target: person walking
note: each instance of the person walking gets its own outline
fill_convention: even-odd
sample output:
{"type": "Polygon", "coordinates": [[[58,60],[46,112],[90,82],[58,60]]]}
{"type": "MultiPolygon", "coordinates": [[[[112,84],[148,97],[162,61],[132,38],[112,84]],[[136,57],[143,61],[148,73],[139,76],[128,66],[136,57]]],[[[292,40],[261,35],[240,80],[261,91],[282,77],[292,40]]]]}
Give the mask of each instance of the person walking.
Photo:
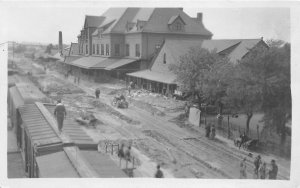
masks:
{"type": "Polygon", "coordinates": [[[126,170],[128,166],[128,162],[132,161],[131,160],[131,146],[128,146],[127,150],[126,150],[124,155],[126,162],[126,170]]]}
{"type": "Polygon", "coordinates": [[[266,177],[266,162],[262,162],[264,163],[261,163],[259,169],[258,168],[259,179],[265,179],[266,177]]]}
{"type": "Polygon", "coordinates": [[[124,143],[122,143],[120,149],[118,150],[119,164],[121,168],[121,160],[125,158],[124,147],[125,146],[124,143]]]}
{"type": "Polygon", "coordinates": [[[187,119],[189,115],[189,106],[187,102],[185,104],[185,115],[187,119]]]}
{"type": "Polygon", "coordinates": [[[129,84],[128,89],[128,93],[130,96],[131,88],[131,84],[129,84]]]}
{"type": "Polygon", "coordinates": [[[259,155],[255,158],[254,163],[254,178],[258,179],[259,178],[258,171],[259,168],[262,162],[261,160],[261,156],[259,155]]]}
{"type": "Polygon", "coordinates": [[[63,126],[63,122],[67,114],[66,111],[65,107],[62,103],[60,98],[57,102],[57,104],[54,111],[54,115],[56,116],[58,127],[59,133],[63,132],[62,131],[63,126]]]}
{"type": "Polygon", "coordinates": [[[216,133],[216,129],[214,124],[212,124],[211,129],[210,133],[211,131],[210,136],[210,137],[213,141],[215,139],[216,133]]]}
{"type": "Polygon", "coordinates": [[[205,128],[206,132],[206,137],[209,138],[210,134],[211,127],[210,123],[208,123],[205,128]]]}
{"type": "Polygon", "coordinates": [[[247,178],[246,169],[246,158],[245,158],[241,161],[240,166],[240,179],[246,179],[247,178]]]}
{"type": "Polygon", "coordinates": [[[247,137],[245,132],[240,136],[241,140],[239,147],[239,150],[243,144],[247,141],[247,137]]]}
{"type": "Polygon", "coordinates": [[[154,176],[156,178],[164,178],[163,172],[160,170],[160,165],[157,165],[157,170],[154,176]]]}
{"type": "Polygon", "coordinates": [[[271,161],[271,168],[269,172],[269,179],[275,179],[273,180],[277,179],[278,167],[275,160],[273,158],[271,161]]]}
{"type": "Polygon", "coordinates": [[[95,95],[97,99],[99,99],[100,91],[100,89],[98,87],[95,91],[95,95]]]}

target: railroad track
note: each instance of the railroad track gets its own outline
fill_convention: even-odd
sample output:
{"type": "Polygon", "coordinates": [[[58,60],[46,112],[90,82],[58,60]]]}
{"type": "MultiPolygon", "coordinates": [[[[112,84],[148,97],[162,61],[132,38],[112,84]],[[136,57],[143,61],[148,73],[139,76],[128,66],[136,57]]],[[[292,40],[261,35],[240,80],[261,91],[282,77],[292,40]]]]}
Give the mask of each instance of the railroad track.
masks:
{"type": "MultiPolygon", "coordinates": [[[[221,159],[224,155],[224,154],[229,157],[233,158],[232,162],[236,163],[238,160],[238,164],[245,156],[240,155],[227,149],[224,147],[220,146],[217,144],[211,143],[211,141],[197,138],[197,136],[195,140],[196,140],[207,147],[203,148],[199,146],[193,143],[189,140],[186,140],[182,139],[182,132],[180,135],[177,130],[172,129],[172,131],[169,130],[171,126],[168,126],[168,129],[159,125],[155,123],[159,118],[160,123],[165,125],[169,123],[170,122],[166,122],[162,123],[163,119],[156,116],[155,119],[150,116],[148,122],[146,122],[150,124],[153,126],[157,129],[161,130],[162,132],[166,132],[171,135],[175,137],[185,143],[203,152],[205,152],[208,154],[212,154],[208,152],[207,153],[206,149],[209,148],[214,150],[216,155],[221,156],[217,159],[227,163],[229,162],[221,159]]],[[[253,174],[254,170],[252,161],[247,160],[246,163],[248,167],[251,169],[247,168],[247,172],[250,174],[253,174]]],[[[288,180],[289,179],[279,173],[278,174],[278,179],[288,180]]],[[[136,112],[141,112],[137,110],[136,112]]],[[[238,171],[238,169],[235,170],[238,171]]]]}
{"type": "MultiPolygon", "coordinates": [[[[131,108],[137,108],[130,106],[130,108],[126,109],[126,113],[124,114],[124,111],[116,108],[114,109],[116,110],[125,115],[134,116],[138,120],[142,122],[146,122],[150,127],[155,127],[156,129],[173,136],[182,142],[194,148],[199,151],[204,152],[209,155],[213,153],[207,152],[207,148],[213,149],[214,153],[219,156],[218,160],[219,160],[230,165],[233,163],[238,163],[245,157],[235,153],[223,147],[205,140],[197,138],[197,136],[196,140],[206,147],[201,147],[195,144],[188,140],[184,140],[182,136],[183,132],[182,131],[178,131],[168,126],[168,128],[160,126],[164,122],[163,124],[170,124],[165,120],[156,116],[152,117],[148,114],[143,113],[139,108],[134,110],[131,108]],[[224,155],[228,156],[232,161],[223,160],[222,158],[224,155]],[[156,123],[159,119],[160,123],[159,125],[156,123]]],[[[213,170],[219,172],[218,173],[223,175],[224,177],[231,178],[229,175],[221,170],[215,169],[211,169],[211,166],[209,164],[198,157],[178,147],[177,148],[199,162],[205,167],[211,171],[213,170]]],[[[247,166],[251,168],[246,171],[250,174],[253,174],[254,167],[251,161],[247,160],[247,166]]],[[[93,91],[89,88],[83,86],[79,86],[89,94],[93,95],[93,91]]],[[[105,99],[101,101],[107,104],[108,100],[102,94],[101,99],[105,99]]],[[[279,179],[288,179],[279,173],[278,176],[279,179]]],[[[239,171],[238,168],[234,170],[239,171]]]]}

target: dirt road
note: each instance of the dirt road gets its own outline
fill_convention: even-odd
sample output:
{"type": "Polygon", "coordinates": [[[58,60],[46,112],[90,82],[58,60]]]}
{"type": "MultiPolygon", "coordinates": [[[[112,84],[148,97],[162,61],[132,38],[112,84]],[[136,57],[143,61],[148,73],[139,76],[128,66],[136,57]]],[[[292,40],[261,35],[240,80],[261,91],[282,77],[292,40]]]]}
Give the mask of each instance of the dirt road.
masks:
{"type": "MultiPolygon", "coordinates": [[[[54,71],[50,71],[44,76],[51,82],[58,82],[66,86],[72,84],[72,87],[79,87],[84,93],[68,94],[62,94],[63,100],[69,110],[74,112],[74,117],[80,109],[91,110],[102,123],[95,129],[88,129],[87,131],[96,141],[103,140],[112,140],[116,142],[127,142],[133,145],[136,151],[135,153],[140,161],[138,167],[141,172],[146,172],[147,168],[151,168],[151,172],[155,170],[155,164],[160,164],[167,172],[171,174],[169,177],[192,178],[239,178],[239,162],[248,154],[228,146],[229,144],[218,139],[214,141],[206,139],[201,129],[197,128],[187,129],[179,127],[169,120],[173,117],[167,116],[157,116],[130,104],[128,109],[119,109],[111,106],[112,95],[108,95],[112,90],[121,88],[108,84],[98,84],[82,80],[80,85],[73,85],[73,78],[65,79],[61,75],[54,71]],[[99,100],[94,99],[94,92],[97,87],[101,88],[101,94],[99,100]],[[54,76],[57,80],[53,79],[54,76]]],[[[279,179],[289,179],[289,166],[279,165],[279,179]]],[[[253,169],[253,158],[248,157],[247,166],[248,177],[252,179],[253,169]]],[[[143,175],[148,176],[149,172],[143,175]]]]}

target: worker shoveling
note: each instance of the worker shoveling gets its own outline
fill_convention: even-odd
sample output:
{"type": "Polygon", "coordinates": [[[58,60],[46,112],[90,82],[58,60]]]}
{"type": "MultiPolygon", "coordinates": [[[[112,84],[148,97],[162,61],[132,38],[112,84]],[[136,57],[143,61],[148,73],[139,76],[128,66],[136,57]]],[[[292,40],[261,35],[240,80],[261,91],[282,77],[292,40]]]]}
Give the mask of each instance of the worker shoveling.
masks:
{"type": "Polygon", "coordinates": [[[114,97],[112,102],[112,106],[116,106],[118,108],[128,108],[128,103],[125,98],[123,94],[119,95],[118,95],[114,97]]]}
{"type": "Polygon", "coordinates": [[[82,125],[88,126],[92,126],[92,127],[96,128],[96,127],[98,120],[93,114],[92,112],[83,111],[80,113],[80,117],[76,118],[75,118],[77,122],[78,122],[82,125]]]}

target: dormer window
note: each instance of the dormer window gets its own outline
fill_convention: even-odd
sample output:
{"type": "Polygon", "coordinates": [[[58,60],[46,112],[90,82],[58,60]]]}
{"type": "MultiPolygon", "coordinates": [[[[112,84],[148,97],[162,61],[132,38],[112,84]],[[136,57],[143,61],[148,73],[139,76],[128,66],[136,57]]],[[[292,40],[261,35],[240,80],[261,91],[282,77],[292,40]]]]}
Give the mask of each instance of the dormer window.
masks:
{"type": "Polygon", "coordinates": [[[180,22],[176,22],[175,25],[174,29],[178,31],[181,31],[182,29],[182,24],[180,22]]]}
{"type": "Polygon", "coordinates": [[[133,28],[135,25],[135,23],[133,22],[127,22],[127,23],[126,27],[127,31],[128,32],[133,29],[133,28]]]}
{"type": "Polygon", "coordinates": [[[137,25],[136,23],[137,30],[142,30],[146,24],[146,21],[138,20],[137,21],[137,25]]]}
{"type": "Polygon", "coordinates": [[[181,17],[182,16],[178,15],[176,16],[172,16],[169,21],[168,24],[170,30],[175,31],[183,31],[184,29],[184,25],[186,25],[184,21],[181,17]]]}

